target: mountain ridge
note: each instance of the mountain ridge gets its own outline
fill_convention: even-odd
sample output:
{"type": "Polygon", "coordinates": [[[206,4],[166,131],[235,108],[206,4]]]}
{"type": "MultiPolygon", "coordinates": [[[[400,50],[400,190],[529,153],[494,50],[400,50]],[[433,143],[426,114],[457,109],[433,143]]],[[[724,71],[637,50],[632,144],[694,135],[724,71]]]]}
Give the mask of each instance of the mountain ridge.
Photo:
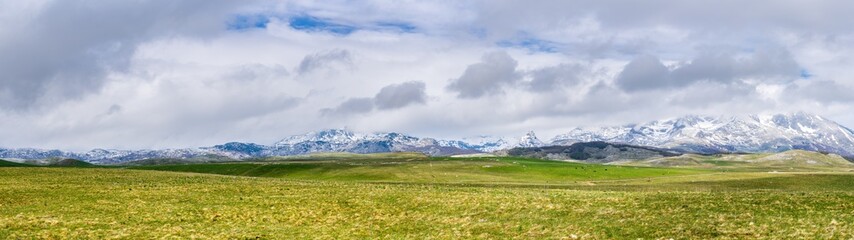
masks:
{"type": "Polygon", "coordinates": [[[150,159],[170,159],[210,158],[225,157],[235,159],[242,159],[273,156],[288,156],[327,152],[371,153],[392,152],[418,152],[430,155],[440,156],[489,152],[518,146],[529,146],[533,143],[541,143],[532,132],[516,141],[498,137],[483,136],[459,140],[439,140],[432,138],[421,138],[395,132],[383,132],[366,134],[358,133],[344,129],[325,129],[304,134],[289,136],[271,145],[265,145],[253,143],[231,142],[207,147],[153,150],[125,150],[95,149],[85,152],[76,152],[56,150],[44,150],[31,148],[11,149],[0,148],[0,157],[12,159],[24,159],[72,158],[100,164],[111,164],[150,159]],[[522,141],[527,141],[522,145],[522,141]]]}
{"type": "Polygon", "coordinates": [[[0,148],[0,158],[17,159],[73,158],[101,164],[109,164],[148,159],[230,158],[241,159],[274,156],[286,156],[325,152],[371,153],[388,152],[417,152],[436,156],[492,152],[520,147],[529,148],[552,146],[567,146],[581,142],[604,142],[656,148],[703,154],[737,152],[780,152],[793,149],[798,149],[839,154],[844,157],[854,156],[854,131],[821,116],[800,112],[786,114],[716,117],[693,115],[638,124],[583,129],[577,128],[553,138],[547,142],[540,140],[532,130],[517,138],[485,136],[457,139],[440,139],[413,136],[395,132],[359,133],[344,129],[327,129],[284,138],[270,145],[238,142],[230,142],[207,147],[151,150],[127,150],[95,149],[85,152],[77,152],[28,148],[12,149],[0,148]]]}
{"type": "Polygon", "coordinates": [[[691,115],[673,119],[654,121],[641,124],[629,124],[621,126],[604,127],[589,129],[576,128],[567,133],[556,136],[550,142],[554,145],[569,145],[576,142],[585,142],[598,141],[665,148],[701,153],[732,152],[779,152],[796,149],[834,153],[846,156],[854,156],[854,131],[820,116],[799,112],[799,113],[764,115],[755,115],[727,117],[712,117],[691,115]]]}

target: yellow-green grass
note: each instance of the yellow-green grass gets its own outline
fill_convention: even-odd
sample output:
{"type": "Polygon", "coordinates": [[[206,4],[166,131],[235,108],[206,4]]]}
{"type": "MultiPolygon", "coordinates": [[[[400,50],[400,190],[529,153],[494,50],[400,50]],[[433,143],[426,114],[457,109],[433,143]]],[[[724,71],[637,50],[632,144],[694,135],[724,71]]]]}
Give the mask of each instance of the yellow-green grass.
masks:
{"type": "Polygon", "coordinates": [[[299,181],[277,178],[242,177],[189,173],[97,168],[23,168],[0,168],[0,239],[101,239],[108,238],[153,239],[191,238],[214,239],[450,239],[564,239],[707,238],[835,239],[854,238],[854,176],[846,173],[725,173],[717,172],[635,179],[606,179],[560,185],[512,185],[467,186],[448,183],[379,183],[344,181],[299,181]]]}

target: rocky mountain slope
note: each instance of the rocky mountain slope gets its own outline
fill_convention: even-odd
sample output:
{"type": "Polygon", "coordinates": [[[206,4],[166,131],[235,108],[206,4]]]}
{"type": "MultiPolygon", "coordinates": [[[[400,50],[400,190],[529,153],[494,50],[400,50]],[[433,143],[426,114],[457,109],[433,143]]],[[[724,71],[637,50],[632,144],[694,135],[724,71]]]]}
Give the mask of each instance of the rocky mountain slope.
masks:
{"type": "Polygon", "coordinates": [[[567,146],[524,147],[510,149],[502,152],[510,156],[526,157],[557,160],[574,160],[598,163],[605,163],[624,160],[636,160],[653,158],[668,157],[681,155],[681,153],[664,150],[660,149],[622,144],[617,144],[602,142],[580,142],[567,146]]]}
{"type": "Polygon", "coordinates": [[[732,152],[779,152],[795,149],[834,153],[845,156],[854,156],[854,132],[835,122],[820,116],[803,113],[756,115],[733,117],[688,116],[674,119],[622,126],[587,129],[577,128],[565,134],[557,136],[551,141],[551,145],[568,145],[579,142],[602,141],[606,142],[676,149],[692,152],[703,153],[732,152]]]}
{"type": "Polygon", "coordinates": [[[431,138],[420,138],[399,133],[378,133],[368,134],[358,133],[342,129],[329,129],[320,131],[287,137],[271,145],[265,145],[250,143],[232,142],[209,147],[178,149],[150,150],[116,150],[96,149],[83,153],[54,150],[26,149],[0,149],[0,158],[24,160],[33,159],[68,158],[79,159],[94,163],[106,164],[127,162],[148,159],[219,159],[223,158],[240,159],[274,156],[288,156],[324,152],[370,153],[393,152],[418,152],[437,156],[489,152],[502,149],[525,146],[540,146],[544,144],[531,132],[516,140],[485,136],[460,140],[439,140],[431,138]]]}
{"type": "Polygon", "coordinates": [[[271,145],[233,142],[208,147],[153,150],[119,150],[97,149],[86,152],[75,152],[24,148],[20,149],[0,149],[0,158],[16,160],[63,158],[79,159],[94,163],[109,164],[148,159],[182,159],[199,158],[220,160],[224,159],[239,159],[274,156],[287,156],[323,152],[373,153],[407,151],[424,153],[430,155],[448,155],[491,152],[519,147],[569,146],[581,142],[605,142],[676,150],[697,153],[744,152],[779,152],[796,149],[833,153],[849,158],[854,156],[854,131],[820,116],[803,113],[793,114],[757,115],[738,117],[687,116],[680,118],[620,126],[585,129],[577,128],[565,134],[558,135],[549,142],[542,142],[532,131],[519,138],[508,138],[485,136],[452,140],[417,137],[394,132],[365,134],[342,129],[331,129],[287,137],[271,145]]]}

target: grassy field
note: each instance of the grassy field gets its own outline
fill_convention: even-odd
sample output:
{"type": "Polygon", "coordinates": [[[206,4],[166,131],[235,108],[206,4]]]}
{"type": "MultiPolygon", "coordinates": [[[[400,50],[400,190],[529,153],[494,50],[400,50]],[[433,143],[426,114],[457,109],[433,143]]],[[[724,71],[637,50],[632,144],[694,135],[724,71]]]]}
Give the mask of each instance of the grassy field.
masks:
{"type": "Polygon", "coordinates": [[[310,238],[329,239],[473,238],[488,239],[523,238],[543,239],[674,238],[854,238],[854,174],[843,172],[777,172],[597,165],[512,158],[438,158],[376,156],[372,158],[325,158],[276,160],[271,162],[178,165],[134,167],[143,169],[110,168],[0,167],[0,238],[63,238],[80,239],[103,238],[172,238],[265,239],[310,238]]]}

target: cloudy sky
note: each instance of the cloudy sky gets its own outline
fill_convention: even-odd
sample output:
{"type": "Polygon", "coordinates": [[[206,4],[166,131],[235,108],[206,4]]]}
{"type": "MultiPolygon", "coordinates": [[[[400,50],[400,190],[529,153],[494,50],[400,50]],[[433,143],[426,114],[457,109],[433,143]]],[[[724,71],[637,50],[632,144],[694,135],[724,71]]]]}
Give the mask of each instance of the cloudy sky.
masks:
{"type": "Polygon", "coordinates": [[[573,128],[641,122],[690,114],[719,115],[773,113],[801,111],[819,114],[853,127],[854,75],[854,1],[565,1],[227,1],[213,0],[147,1],[26,0],[0,3],[0,146],[83,150],[97,147],[126,149],[206,146],[231,141],[244,141],[268,144],[286,136],[326,128],[346,128],[361,132],[398,131],[420,136],[451,138],[479,135],[518,136],[532,129],[545,139],[573,128]]]}

